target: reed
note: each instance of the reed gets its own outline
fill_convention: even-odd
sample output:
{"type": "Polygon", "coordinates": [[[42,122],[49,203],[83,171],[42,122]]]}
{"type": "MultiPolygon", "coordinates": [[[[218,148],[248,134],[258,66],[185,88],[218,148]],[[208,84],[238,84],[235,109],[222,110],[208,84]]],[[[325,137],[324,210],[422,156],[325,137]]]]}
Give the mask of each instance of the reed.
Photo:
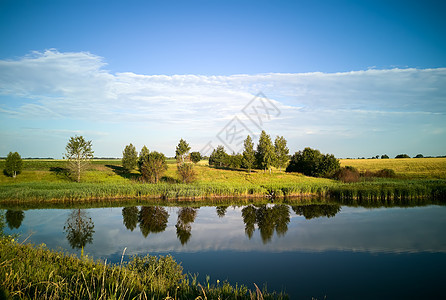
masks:
{"type": "MultiPolygon", "coordinates": [[[[170,256],[147,256],[143,257],[135,256],[128,263],[110,264],[106,262],[94,261],[87,257],[78,257],[47,249],[45,245],[34,246],[30,244],[23,245],[18,243],[12,238],[2,236],[0,240],[0,279],[2,283],[0,290],[0,299],[150,299],[201,299],[245,299],[253,299],[259,292],[253,292],[244,286],[233,286],[226,282],[211,283],[208,276],[205,283],[201,284],[197,281],[197,276],[184,274],[181,266],[170,256]]],[[[265,289],[262,293],[264,299],[287,299],[285,294],[268,293],[265,289]]]]}

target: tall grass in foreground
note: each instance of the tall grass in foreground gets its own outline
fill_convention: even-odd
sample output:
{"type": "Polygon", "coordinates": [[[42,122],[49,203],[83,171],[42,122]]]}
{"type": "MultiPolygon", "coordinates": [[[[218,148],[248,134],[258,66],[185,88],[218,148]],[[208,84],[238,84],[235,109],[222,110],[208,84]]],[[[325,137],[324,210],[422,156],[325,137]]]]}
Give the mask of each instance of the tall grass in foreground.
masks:
{"type": "Polygon", "coordinates": [[[185,275],[180,264],[176,263],[171,256],[156,256],[135,257],[127,263],[112,265],[84,257],[80,259],[75,256],[49,250],[43,245],[37,246],[20,244],[9,237],[1,237],[0,242],[0,280],[2,284],[0,288],[0,299],[6,298],[23,299],[283,299],[287,298],[284,294],[269,293],[265,290],[252,292],[245,286],[231,286],[227,281],[211,283],[208,278],[206,283],[200,284],[197,280],[197,276],[185,275]]]}

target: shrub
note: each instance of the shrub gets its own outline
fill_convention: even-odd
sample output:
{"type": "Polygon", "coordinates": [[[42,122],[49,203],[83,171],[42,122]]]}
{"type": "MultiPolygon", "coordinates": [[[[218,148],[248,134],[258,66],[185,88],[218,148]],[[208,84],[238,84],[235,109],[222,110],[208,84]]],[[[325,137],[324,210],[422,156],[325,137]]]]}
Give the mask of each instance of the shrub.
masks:
{"type": "Polygon", "coordinates": [[[349,166],[347,166],[340,169],[334,174],[334,178],[341,181],[346,183],[357,182],[360,180],[360,175],[357,169],[353,167],[349,166]]]}
{"type": "Polygon", "coordinates": [[[392,169],[383,169],[376,172],[376,177],[392,178],[396,177],[396,174],[394,170],[392,169]]]}
{"type": "Polygon", "coordinates": [[[193,165],[189,163],[181,163],[177,165],[177,172],[180,178],[183,183],[190,183],[194,181],[195,179],[196,174],[194,170],[193,169],[193,165]]]}

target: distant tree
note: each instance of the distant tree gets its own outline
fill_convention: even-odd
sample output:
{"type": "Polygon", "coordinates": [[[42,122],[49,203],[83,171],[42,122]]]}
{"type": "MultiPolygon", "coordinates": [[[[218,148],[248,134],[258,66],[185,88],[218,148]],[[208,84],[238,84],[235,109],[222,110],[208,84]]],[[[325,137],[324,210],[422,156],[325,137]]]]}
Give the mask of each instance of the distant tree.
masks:
{"type": "Polygon", "coordinates": [[[130,171],[134,169],[137,165],[138,159],[138,154],[135,147],[131,144],[130,144],[125,147],[125,148],[123,152],[122,163],[123,167],[128,171],[130,171]]]}
{"type": "Polygon", "coordinates": [[[251,170],[254,166],[255,160],[255,156],[254,145],[250,136],[248,135],[244,142],[244,146],[242,163],[242,167],[249,170],[250,173],[251,171],[251,170]]]}
{"type": "Polygon", "coordinates": [[[72,175],[76,178],[77,182],[80,182],[81,178],[81,175],[88,165],[93,157],[92,142],[90,141],[86,141],[83,136],[74,136],[76,137],[71,137],[66,147],[66,152],[64,158],[68,160],[68,167],[72,175]]]}
{"type": "Polygon", "coordinates": [[[340,168],[340,164],[338,160],[332,155],[328,154],[324,155],[318,150],[307,147],[303,151],[299,151],[294,154],[291,158],[290,162],[287,168],[286,167],[286,172],[299,172],[304,174],[304,175],[316,177],[327,176],[331,175],[335,172],[340,168]]]}
{"type": "Polygon", "coordinates": [[[383,154],[382,156],[381,154],[381,159],[389,159],[389,156],[387,154],[383,154]]]}
{"type": "Polygon", "coordinates": [[[194,181],[195,179],[196,174],[193,168],[193,164],[185,162],[186,163],[178,163],[177,166],[177,172],[180,178],[183,183],[190,183],[194,181]]]}
{"type": "Polygon", "coordinates": [[[282,136],[277,136],[274,143],[276,159],[275,162],[275,166],[281,171],[282,168],[285,168],[289,160],[289,150],[287,146],[287,142],[285,138],[282,136]]]}
{"type": "Polygon", "coordinates": [[[21,172],[23,164],[21,157],[18,152],[9,152],[6,159],[4,173],[8,176],[10,176],[14,178],[21,172]]]}
{"type": "Polygon", "coordinates": [[[399,159],[400,158],[410,158],[410,156],[406,154],[398,154],[395,158],[399,159]]]}
{"type": "Polygon", "coordinates": [[[196,151],[195,152],[191,152],[190,155],[191,161],[196,164],[197,163],[202,159],[201,153],[196,151]]]}
{"type": "Polygon", "coordinates": [[[258,168],[263,169],[265,172],[268,168],[271,175],[271,167],[274,165],[276,157],[275,154],[275,150],[271,140],[270,136],[265,133],[264,129],[261,133],[257,147],[256,156],[256,160],[258,168]]]}
{"type": "Polygon", "coordinates": [[[180,139],[179,143],[176,148],[176,154],[175,158],[184,162],[191,148],[187,142],[185,140],[181,139],[180,139]]]}
{"type": "Polygon", "coordinates": [[[421,154],[417,154],[414,158],[423,158],[425,157],[421,154]]]}
{"type": "Polygon", "coordinates": [[[228,155],[225,151],[224,147],[220,145],[215,149],[214,149],[209,158],[209,165],[214,166],[220,166],[218,167],[226,166],[227,161],[228,159],[228,155]]]}
{"type": "Polygon", "coordinates": [[[141,158],[139,162],[139,169],[143,179],[145,181],[153,183],[158,183],[158,182],[164,173],[167,169],[166,158],[164,154],[154,151],[145,156],[141,158]]]}

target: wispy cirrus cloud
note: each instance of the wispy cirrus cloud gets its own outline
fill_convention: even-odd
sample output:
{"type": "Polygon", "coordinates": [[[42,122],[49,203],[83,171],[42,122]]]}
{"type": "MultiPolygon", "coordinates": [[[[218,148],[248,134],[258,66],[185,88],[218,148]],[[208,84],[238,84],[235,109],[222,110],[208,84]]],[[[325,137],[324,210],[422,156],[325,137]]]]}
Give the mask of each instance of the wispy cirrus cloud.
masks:
{"type": "MultiPolygon", "coordinates": [[[[113,73],[108,70],[103,58],[87,52],[67,53],[52,49],[42,52],[34,52],[24,57],[8,60],[0,60],[0,114],[4,118],[34,122],[53,120],[62,129],[66,129],[66,119],[99,124],[128,124],[135,132],[154,125],[164,131],[169,140],[178,138],[171,133],[177,131],[194,132],[203,138],[198,142],[204,144],[205,140],[215,136],[230,119],[237,115],[245,122],[241,110],[259,92],[263,92],[282,113],[264,128],[275,134],[285,135],[289,139],[296,139],[292,146],[320,146],[338,140],[358,138],[358,142],[365,143],[364,134],[383,133],[375,138],[386,142],[399,135],[403,139],[418,137],[420,130],[428,130],[433,134],[446,126],[446,69],[401,69],[356,71],[340,73],[297,73],[243,74],[228,76],[178,75],[146,75],[129,72],[123,73],[113,73]]],[[[334,145],[333,149],[342,153],[342,145],[334,145]]],[[[434,149],[440,149],[443,144],[437,144],[434,149]]]]}

